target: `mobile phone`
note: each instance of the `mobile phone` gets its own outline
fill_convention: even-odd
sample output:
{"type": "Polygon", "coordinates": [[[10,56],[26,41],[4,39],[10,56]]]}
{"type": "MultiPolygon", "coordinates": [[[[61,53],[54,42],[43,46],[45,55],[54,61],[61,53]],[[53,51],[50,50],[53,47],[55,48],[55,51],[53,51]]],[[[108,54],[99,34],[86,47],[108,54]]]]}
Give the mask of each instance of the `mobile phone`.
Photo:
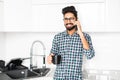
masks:
{"type": "Polygon", "coordinates": [[[77,31],[77,25],[74,25],[74,29],[75,27],[77,31]]]}

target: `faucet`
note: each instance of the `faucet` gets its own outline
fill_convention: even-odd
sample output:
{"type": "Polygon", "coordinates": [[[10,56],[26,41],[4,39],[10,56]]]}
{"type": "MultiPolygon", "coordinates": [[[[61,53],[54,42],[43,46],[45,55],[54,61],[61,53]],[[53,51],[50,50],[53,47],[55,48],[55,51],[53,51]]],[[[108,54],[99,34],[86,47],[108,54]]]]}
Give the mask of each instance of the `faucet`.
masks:
{"type": "Polygon", "coordinates": [[[30,49],[30,70],[33,70],[34,66],[33,65],[33,56],[42,56],[43,58],[43,64],[44,64],[43,68],[46,68],[45,57],[45,48],[46,49],[43,43],[44,42],[42,42],[38,40],[37,40],[33,42],[30,49]],[[43,52],[44,54],[42,55],[33,55],[33,48],[35,43],[40,43],[41,44],[43,48],[43,52]]]}

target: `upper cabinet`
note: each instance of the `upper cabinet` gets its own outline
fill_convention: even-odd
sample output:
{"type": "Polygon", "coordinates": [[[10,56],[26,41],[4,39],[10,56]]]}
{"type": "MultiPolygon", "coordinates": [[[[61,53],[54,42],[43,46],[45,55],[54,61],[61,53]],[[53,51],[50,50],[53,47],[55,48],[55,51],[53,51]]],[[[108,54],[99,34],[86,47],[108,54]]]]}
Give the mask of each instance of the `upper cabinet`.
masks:
{"type": "Polygon", "coordinates": [[[9,32],[9,31],[32,32],[59,32],[65,30],[63,19],[62,10],[63,7],[74,5],[76,8],[78,12],[78,17],[81,23],[81,24],[83,31],[90,32],[96,32],[115,31],[120,31],[119,29],[120,23],[120,18],[119,13],[120,15],[120,8],[119,10],[120,4],[119,6],[120,2],[119,0],[4,0],[4,31],[9,32]]]}
{"type": "Polygon", "coordinates": [[[64,0],[60,1],[52,0],[53,1],[45,0],[32,0],[32,26],[33,26],[40,31],[61,31],[65,30],[63,19],[62,11],[62,7],[63,9],[64,7],[74,5],[76,8],[78,12],[78,19],[80,20],[82,27],[83,31],[92,32],[100,31],[104,31],[105,29],[105,25],[104,27],[105,21],[104,22],[105,14],[105,1],[103,0],[64,0]]]}
{"type": "Polygon", "coordinates": [[[26,31],[30,28],[32,24],[31,23],[32,18],[30,17],[32,17],[31,14],[32,16],[31,12],[32,14],[31,9],[31,0],[5,0],[4,3],[4,28],[6,32],[13,31],[26,31]]]}
{"type": "Polygon", "coordinates": [[[4,30],[3,24],[4,16],[3,18],[4,12],[4,4],[2,0],[0,0],[0,32],[4,30]]]}
{"type": "Polygon", "coordinates": [[[91,3],[95,2],[93,3],[98,2],[96,3],[100,2],[104,2],[106,0],[32,0],[32,4],[73,4],[78,3],[76,4],[81,3],[90,3],[93,2],[91,3]]]}
{"type": "Polygon", "coordinates": [[[106,15],[105,19],[106,23],[106,31],[111,32],[120,32],[120,0],[106,0],[106,15]]]}
{"type": "Polygon", "coordinates": [[[57,32],[65,30],[64,24],[63,20],[62,9],[63,8],[67,6],[74,5],[76,8],[78,12],[79,19],[81,23],[84,32],[85,31],[89,32],[96,31],[103,31],[105,27],[104,26],[105,19],[104,18],[105,14],[104,13],[105,1],[103,0],[67,0],[62,0],[58,1],[54,0],[51,1],[47,0],[5,0],[4,5],[4,28],[6,32],[15,31],[15,32],[18,31],[22,32],[26,31],[31,32],[57,32]]]}

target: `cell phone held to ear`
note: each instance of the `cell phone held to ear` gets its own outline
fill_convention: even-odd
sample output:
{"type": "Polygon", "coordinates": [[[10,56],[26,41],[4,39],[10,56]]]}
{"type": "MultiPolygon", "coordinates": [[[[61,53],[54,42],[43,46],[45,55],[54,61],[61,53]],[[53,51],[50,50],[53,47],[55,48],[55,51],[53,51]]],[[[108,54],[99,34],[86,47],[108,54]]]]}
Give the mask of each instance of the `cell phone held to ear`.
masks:
{"type": "Polygon", "coordinates": [[[77,25],[72,26],[77,29],[75,30],[79,30],[77,28],[77,25]]]}

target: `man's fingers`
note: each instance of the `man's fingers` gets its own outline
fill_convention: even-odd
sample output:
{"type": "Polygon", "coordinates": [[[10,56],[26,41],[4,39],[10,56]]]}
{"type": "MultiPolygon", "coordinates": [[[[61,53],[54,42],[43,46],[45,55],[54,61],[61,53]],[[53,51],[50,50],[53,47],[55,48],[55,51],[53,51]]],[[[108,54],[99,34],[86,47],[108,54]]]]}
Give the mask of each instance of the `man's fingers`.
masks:
{"type": "Polygon", "coordinates": [[[48,64],[52,64],[52,56],[54,56],[54,54],[52,52],[47,58],[47,60],[48,64]]]}

